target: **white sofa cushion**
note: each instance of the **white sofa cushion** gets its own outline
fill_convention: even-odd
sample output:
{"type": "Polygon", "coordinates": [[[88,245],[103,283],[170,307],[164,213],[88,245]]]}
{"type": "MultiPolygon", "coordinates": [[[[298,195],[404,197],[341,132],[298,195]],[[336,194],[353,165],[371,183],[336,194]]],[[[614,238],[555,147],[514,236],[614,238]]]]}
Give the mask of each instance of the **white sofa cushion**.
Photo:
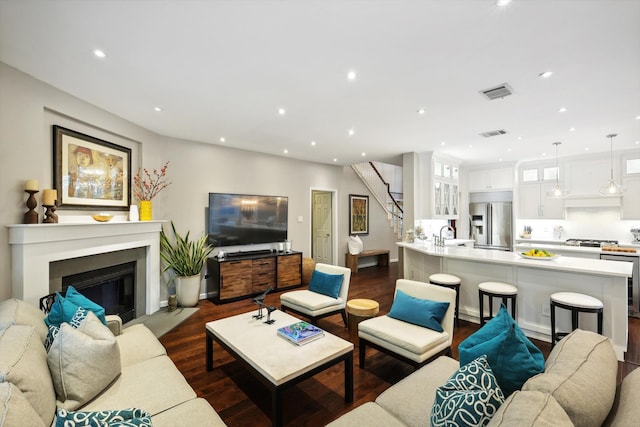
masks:
{"type": "Polygon", "coordinates": [[[576,427],[602,425],[611,409],[615,398],[618,364],[613,347],[608,338],[589,331],[577,329],[564,338],[554,347],[545,363],[545,371],[529,379],[522,387],[523,391],[539,391],[551,394],[562,407],[576,427]]]}
{"type": "Polygon", "coordinates": [[[326,425],[326,427],[405,427],[405,424],[386,411],[374,402],[367,402],[362,405],[341,416],[341,417],[326,425]]]}
{"type": "Polygon", "coordinates": [[[16,386],[11,383],[5,382],[0,382],[0,425],[5,426],[38,427],[46,427],[43,421],[28,400],[16,386]]]}
{"type": "Polygon", "coordinates": [[[194,420],[197,420],[197,427],[221,427],[226,425],[220,417],[206,400],[202,398],[192,399],[160,413],[151,418],[153,427],[194,427],[194,420]]]}
{"type": "Polygon", "coordinates": [[[133,407],[142,409],[154,416],[166,410],[196,397],[195,393],[170,359],[166,356],[160,356],[122,368],[120,376],[107,388],[93,400],[80,409],[84,411],[96,411],[109,409],[133,407]]]}
{"type": "Polygon", "coordinates": [[[375,337],[382,341],[392,344],[415,354],[421,354],[439,344],[446,343],[449,338],[449,334],[445,332],[439,332],[417,325],[412,324],[386,316],[378,316],[364,321],[359,324],[359,334],[363,333],[370,337],[375,337]]]}
{"type": "Polygon", "coordinates": [[[298,290],[281,294],[281,300],[289,303],[289,304],[305,308],[305,309],[314,311],[324,309],[322,308],[338,306],[343,304],[346,305],[340,297],[336,298],[306,290],[298,290]]]}
{"type": "Polygon", "coordinates": [[[33,326],[21,325],[12,325],[0,331],[0,381],[12,383],[19,389],[45,424],[49,426],[53,419],[56,407],[55,393],[47,363],[47,356],[40,336],[33,326]]]}
{"type": "Polygon", "coordinates": [[[61,324],[60,329],[49,350],[47,361],[56,392],[59,407],[72,411],[77,409],[93,398],[112,382],[120,373],[121,368],[119,347],[115,337],[107,326],[102,323],[92,311],[87,311],[85,319],[75,328],[65,322],[61,324]]]}
{"type": "Polygon", "coordinates": [[[120,348],[121,363],[122,367],[129,366],[154,357],[166,355],[166,348],[160,343],[151,330],[142,324],[136,324],[123,329],[121,334],[116,337],[120,348]]]}
{"type": "Polygon", "coordinates": [[[0,302],[0,329],[3,329],[12,324],[33,326],[41,338],[44,343],[48,330],[47,326],[44,321],[45,316],[44,313],[34,306],[16,298],[13,298],[0,302]]]}
{"type": "Polygon", "coordinates": [[[487,427],[527,427],[531,426],[540,427],[572,427],[573,424],[566,413],[555,399],[549,394],[536,391],[516,391],[510,395],[487,424],[487,427]]]}
{"type": "Polygon", "coordinates": [[[446,382],[460,367],[458,361],[445,356],[441,356],[416,371],[391,387],[378,396],[376,403],[396,418],[402,421],[407,427],[423,427],[429,424],[431,410],[437,388],[446,382]]]}

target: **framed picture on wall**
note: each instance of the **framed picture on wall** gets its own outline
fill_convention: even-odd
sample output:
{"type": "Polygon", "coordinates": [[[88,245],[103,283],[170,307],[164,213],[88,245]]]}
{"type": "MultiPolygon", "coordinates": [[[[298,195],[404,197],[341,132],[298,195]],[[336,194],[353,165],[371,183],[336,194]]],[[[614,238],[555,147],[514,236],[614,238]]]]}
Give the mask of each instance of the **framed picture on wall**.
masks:
{"type": "Polygon", "coordinates": [[[369,228],[369,197],[365,195],[357,195],[349,194],[349,211],[350,215],[349,220],[349,235],[367,235],[369,228]]]}
{"type": "Polygon", "coordinates": [[[58,194],[57,206],[63,208],[87,209],[98,208],[105,208],[121,210],[128,209],[130,203],[131,185],[131,149],[59,126],[53,125],[53,137],[54,181],[58,194]]]}

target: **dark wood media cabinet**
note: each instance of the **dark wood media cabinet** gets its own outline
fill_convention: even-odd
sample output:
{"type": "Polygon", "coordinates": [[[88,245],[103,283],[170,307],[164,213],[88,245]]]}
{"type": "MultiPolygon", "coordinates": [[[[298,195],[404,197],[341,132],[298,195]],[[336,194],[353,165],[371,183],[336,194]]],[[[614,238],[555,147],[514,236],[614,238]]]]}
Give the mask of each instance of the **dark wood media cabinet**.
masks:
{"type": "Polygon", "coordinates": [[[207,283],[207,298],[217,304],[224,303],[246,298],[262,293],[271,286],[274,292],[301,286],[302,280],[302,252],[294,252],[287,253],[266,253],[250,255],[231,256],[220,260],[216,258],[208,258],[207,263],[208,276],[207,283]]]}

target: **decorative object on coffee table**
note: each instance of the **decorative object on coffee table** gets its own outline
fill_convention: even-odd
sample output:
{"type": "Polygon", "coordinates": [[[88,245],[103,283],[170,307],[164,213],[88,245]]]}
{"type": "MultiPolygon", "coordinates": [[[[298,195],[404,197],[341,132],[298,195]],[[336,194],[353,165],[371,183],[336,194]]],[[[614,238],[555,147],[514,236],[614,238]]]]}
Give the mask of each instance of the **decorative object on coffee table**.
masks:
{"type": "Polygon", "coordinates": [[[173,243],[169,238],[163,229],[160,236],[160,243],[161,257],[165,264],[164,272],[171,270],[176,276],[171,280],[175,282],[177,299],[179,304],[184,307],[194,306],[198,303],[200,291],[201,275],[204,265],[208,257],[214,248],[207,241],[209,236],[203,235],[197,240],[190,240],[190,234],[189,230],[183,237],[178,233],[173,222],[171,222],[171,227],[173,234],[173,243]]]}
{"type": "Polygon", "coordinates": [[[159,169],[154,169],[150,172],[147,168],[139,169],[133,179],[134,186],[133,195],[140,201],[139,220],[144,221],[152,220],[153,216],[152,211],[152,199],[172,183],[167,180],[166,174],[169,162],[168,161],[159,169]]]}

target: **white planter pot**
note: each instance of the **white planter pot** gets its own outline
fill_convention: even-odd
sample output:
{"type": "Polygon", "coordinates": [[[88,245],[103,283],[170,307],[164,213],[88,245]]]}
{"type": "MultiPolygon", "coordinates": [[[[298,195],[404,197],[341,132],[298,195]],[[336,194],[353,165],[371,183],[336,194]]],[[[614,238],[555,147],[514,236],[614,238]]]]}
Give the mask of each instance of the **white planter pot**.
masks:
{"type": "Polygon", "coordinates": [[[197,305],[199,300],[201,281],[201,276],[199,275],[185,277],[181,276],[176,277],[175,279],[176,294],[179,305],[183,307],[192,307],[197,305]]]}

